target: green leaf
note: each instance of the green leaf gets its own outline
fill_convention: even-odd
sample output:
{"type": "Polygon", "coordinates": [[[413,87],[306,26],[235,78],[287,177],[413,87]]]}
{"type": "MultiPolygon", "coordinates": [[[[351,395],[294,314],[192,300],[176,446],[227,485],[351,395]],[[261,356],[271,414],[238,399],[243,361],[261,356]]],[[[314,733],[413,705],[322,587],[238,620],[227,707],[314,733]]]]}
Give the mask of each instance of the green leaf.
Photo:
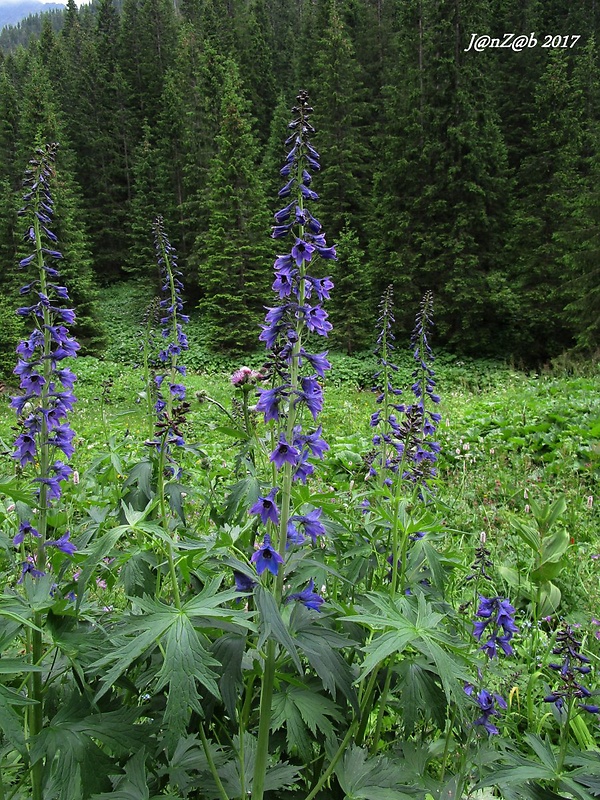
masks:
{"type": "Polygon", "coordinates": [[[272,729],[276,730],[285,725],[286,729],[286,736],[289,748],[297,750],[304,759],[309,760],[313,757],[312,742],[321,740],[316,731],[327,739],[332,739],[334,732],[332,722],[328,717],[337,721],[341,721],[342,717],[336,705],[328,698],[320,694],[314,685],[308,688],[300,686],[285,685],[282,691],[276,693],[273,698],[273,710],[272,729]],[[309,730],[312,736],[308,735],[309,730]]]}
{"type": "Polygon", "coordinates": [[[216,697],[220,698],[219,690],[216,682],[217,676],[212,667],[220,665],[218,661],[211,656],[201,643],[197,633],[188,617],[180,613],[167,632],[164,648],[164,661],[158,673],[157,692],[169,684],[167,701],[163,719],[165,727],[165,740],[169,750],[174,750],[178,740],[185,732],[191,711],[194,710],[200,717],[204,716],[196,683],[197,681],[216,697]]]}
{"type": "Polygon", "coordinates": [[[221,676],[219,680],[219,689],[228,713],[232,720],[236,718],[237,701],[243,687],[242,662],[246,646],[246,637],[239,635],[229,635],[225,634],[218,637],[212,646],[212,653],[218,660],[222,666],[221,676]]]}
{"type": "Polygon", "coordinates": [[[297,604],[294,609],[290,621],[290,630],[298,647],[321,680],[324,687],[335,700],[338,688],[358,714],[359,710],[358,698],[353,685],[354,677],[352,670],[348,663],[338,651],[341,649],[355,647],[356,643],[329,628],[301,605],[297,604]]]}
{"type": "Polygon", "coordinates": [[[345,754],[342,761],[335,769],[338,780],[347,800],[410,800],[411,796],[409,786],[405,786],[406,792],[402,791],[400,787],[405,774],[401,766],[384,757],[380,756],[369,758],[366,750],[353,745],[345,754]]]}
{"type": "Polygon", "coordinates": [[[185,495],[189,494],[189,489],[178,483],[170,482],[165,484],[165,493],[168,497],[169,506],[177,515],[185,527],[186,522],[183,504],[183,500],[185,495]]]}
{"type": "Polygon", "coordinates": [[[552,535],[544,536],[542,547],[542,563],[559,561],[565,554],[569,548],[570,540],[568,532],[563,529],[555,531],[552,535]]]}
{"type": "Polygon", "coordinates": [[[525,524],[519,520],[515,519],[510,521],[514,530],[533,552],[537,554],[540,548],[540,534],[537,529],[525,524]]]}
{"type": "Polygon", "coordinates": [[[15,502],[20,502],[25,504],[30,508],[34,506],[35,502],[35,497],[33,488],[22,489],[21,482],[14,478],[10,478],[0,478],[0,494],[3,494],[9,497],[15,502]]]}
{"type": "Polygon", "coordinates": [[[560,605],[561,601],[561,591],[556,585],[549,581],[542,584],[540,596],[540,603],[537,616],[542,617],[554,614],[560,605]]]}
{"type": "Polygon", "coordinates": [[[88,582],[90,578],[100,562],[110,553],[124,533],[128,530],[128,526],[119,526],[109,531],[100,538],[94,542],[87,555],[85,563],[77,582],[77,592],[76,611],[78,612],[80,608],[88,582]]]}
{"type": "MultiPolygon", "coordinates": [[[[217,770],[223,783],[227,795],[231,798],[251,795],[257,745],[256,738],[245,732],[243,739],[243,757],[244,791],[242,791],[242,782],[240,764],[241,749],[239,736],[235,736],[233,741],[236,752],[236,757],[229,761],[222,767],[217,770]]],[[[271,761],[267,769],[264,787],[265,791],[277,791],[291,787],[295,781],[299,771],[298,767],[292,766],[284,762],[275,764],[271,761]]]]}
{"type": "Polygon", "coordinates": [[[93,795],[91,800],[149,800],[149,793],[145,765],[145,761],[146,755],[143,747],[127,763],[124,768],[124,775],[116,780],[114,788],[112,792],[93,795]]]}
{"type": "Polygon", "coordinates": [[[144,460],[135,465],[131,470],[127,479],[123,485],[127,487],[137,483],[138,487],[149,501],[153,495],[152,485],[153,465],[149,460],[144,460]]]}
{"type": "Polygon", "coordinates": [[[43,670],[42,666],[37,666],[20,659],[0,658],[0,674],[18,674],[26,672],[42,672],[43,670]]]}
{"type": "Polygon", "coordinates": [[[25,701],[19,694],[0,685],[0,729],[8,740],[24,758],[27,758],[27,747],[25,741],[23,720],[20,715],[16,713],[13,707],[32,703],[32,701],[25,701]]]}
{"type": "Polygon", "coordinates": [[[178,612],[165,606],[160,612],[146,615],[130,616],[126,623],[127,632],[135,635],[124,644],[92,664],[89,668],[102,670],[103,674],[100,688],[95,697],[96,701],[102,697],[137,658],[154,645],[177,619],[178,612]],[[104,674],[104,668],[114,662],[113,666],[104,674]]]}
{"type": "Polygon", "coordinates": [[[299,673],[303,674],[302,666],[293,640],[285,624],[274,599],[273,595],[259,584],[254,591],[255,602],[260,615],[261,623],[261,629],[260,646],[272,635],[284,648],[290,656],[299,673]]]}

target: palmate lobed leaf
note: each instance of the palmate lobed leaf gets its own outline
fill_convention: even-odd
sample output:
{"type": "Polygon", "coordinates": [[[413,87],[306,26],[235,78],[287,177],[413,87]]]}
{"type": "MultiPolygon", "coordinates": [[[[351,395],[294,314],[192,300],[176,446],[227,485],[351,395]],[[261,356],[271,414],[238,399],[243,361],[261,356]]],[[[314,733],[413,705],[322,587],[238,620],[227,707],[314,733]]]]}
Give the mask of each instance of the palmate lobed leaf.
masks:
{"type": "Polygon", "coordinates": [[[115,776],[114,787],[112,791],[107,793],[96,794],[92,796],[91,800],[149,800],[149,792],[145,766],[145,760],[146,756],[144,747],[127,762],[124,768],[124,775],[120,776],[115,776]]]}
{"type": "MultiPolygon", "coordinates": [[[[240,739],[237,735],[233,739],[233,744],[237,755],[217,770],[229,798],[251,795],[253,777],[256,757],[257,741],[251,734],[245,732],[243,740],[243,777],[244,785],[242,789],[242,772],[240,766],[240,739]]],[[[264,787],[265,791],[275,791],[292,787],[301,769],[285,763],[271,763],[267,768],[264,787]]],[[[218,796],[216,792],[214,796],[218,796]]]]}
{"type": "Polygon", "coordinates": [[[446,615],[434,610],[422,594],[417,597],[416,606],[414,596],[407,598],[403,597],[393,600],[377,592],[367,595],[382,612],[381,617],[364,613],[357,617],[344,617],[375,629],[387,629],[363,648],[366,655],[361,672],[361,681],[389,656],[402,653],[409,645],[430,659],[442,683],[447,700],[453,699],[460,704],[464,703],[463,686],[469,679],[467,646],[453,635],[447,632],[441,624],[446,615]]]}
{"type": "Polygon", "coordinates": [[[335,701],[339,689],[358,714],[358,698],[353,685],[354,675],[351,668],[339,651],[344,648],[355,647],[356,643],[326,626],[327,618],[316,617],[300,604],[296,604],[290,620],[290,631],[298,647],[321,680],[325,688],[335,701]]]}
{"type": "Polygon", "coordinates": [[[366,750],[354,745],[345,753],[343,760],[337,765],[335,772],[341,787],[345,793],[347,800],[410,800],[409,787],[401,784],[404,779],[410,779],[401,766],[380,755],[370,759],[366,750]]]}
{"type": "Polygon", "coordinates": [[[197,687],[197,682],[204,686],[214,697],[220,697],[216,680],[219,675],[211,668],[219,666],[219,662],[211,656],[201,643],[197,632],[188,618],[180,614],[175,623],[169,628],[164,645],[164,660],[158,675],[157,692],[169,684],[168,695],[163,720],[165,728],[165,741],[169,750],[173,750],[179,739],[185,732],[192,709],[200,715],[204,716],[197,687]]]}
{"type": "Polygon", "coordinates": [[[272,729],[277,730],[285,725],[288,745],[292,749],[298,750],[303,757],[309,760],[312,756],[311,742],[318,738],[317,733],[328,739],[334,735],[334,728],[331,720],[342,721],[342,717],[337,706],[333,701],[319,693],[316,686],[308,687],[292,685],[286,685],[283,689],[275,694],[273,698],[273,710],[272,729]]]}

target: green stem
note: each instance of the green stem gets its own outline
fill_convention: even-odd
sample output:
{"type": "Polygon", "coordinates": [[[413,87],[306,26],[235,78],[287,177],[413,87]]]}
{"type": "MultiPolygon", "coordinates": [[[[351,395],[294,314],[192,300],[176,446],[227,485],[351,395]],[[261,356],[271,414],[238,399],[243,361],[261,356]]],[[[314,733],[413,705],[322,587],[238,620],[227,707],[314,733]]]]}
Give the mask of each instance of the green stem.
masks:
{"type": "Polygon", "coordinates": [[[345,736],[333,757],[329,765],[317,783],[306,797],[305,800],[313,800],[332,775],[338,762],[343,755],[352,737],[357,720],[355,719],[351,724],[345,736]]]}
{"type": "MultiPolygon", "coordinates": [[[[34,741],[43,729],[44,710],[42,676],[40,672],[33,672],[30,681],[31,699],[36,703],[29,708],[29,728],[30,740],[34,741]]],[[[37,528],[39,535],[37,542],[36,568],[43,572],[46,564],[46,545],[48,521],[47,485],[41,482],[39,493],[39,511],[37,528]]],[[[44,359],[43,368],[44,383],[40,400],[42,410],[48,409],[48,398],[49,388],[52,382],[52,363],[49,357],[52,342],[50,329],[52,321],[47,307],[43,306],[44,359]]],[[[41,418],[39,466],[39,474],[41,478],[48,478],[50,470],[50,446],[48,442],[49,434],[46,415],[42,413],[41,418]]],[[[41,612],[36,612],[33,620],[36,628],[32,630],[30,655],[32,664],[39,665],[43,660],[43,617],[41,612]]],[[[38,270],[40,278],[40,292],[47,295],[46,274],[44,267],[41,233],[39,220],[35,216],[34,225],[38,270]]],[[[39,759],[31,766],[32,800],[42,800],[43,790],[43,760],[39,759]]]]}
{"type": "Polygon", "coordinates": [[[163,528],[168,537],[167,552],[167,557],[175,607],[180,610],[182,606],[175,566],[175,562],[172,543],[169,536],[169,520],[165,501],[164,478],[164,465],[167,433],[165,433],[161,441],[159,455],[157,486],[160,508],[161,519],[163,528]]]}
{"type": "Polygon", "coordinates": [[[372,700],[376,681],[378,673],[378,669],[374,669],[371,674],[361,701],[359,724],[355,740],[357,745],[361,745],[363,741],[369,718],[372,705],[372,700]]]}
{"type": "Polygon", "coordinates": [[[252,800],[262,800],[263,797],[269,750],[269,738],[271,719],[271,712],[275,672],[275,644],[272,639],[267,642],[267,647],[261,694],[259,714],[259,723],[257,747],[252,789],[252,800]]]}
{"type": "Polygon", "coordinates": [[[209,768],[217,786],[221,800],[229,800],[228,796],[222,783],[215,765],[204,730],[203,725],[200,724],[199,729],[201,740],[206,758],[209,766],[209,768]]]}
{"type": "MultiPolygon", "coordinates": [[[[269,736],[272,710],[271,706],[274,686],[276,650],[274,643],[270,641],[267,647],[266,658],[261,691],[259,731],[251,800],[262,800],[267,765],[269,736]]],[[[295,395],[299,382],[299,361],[302,344],[302,320],[298,319],[296,326],[296,337],[290,358],[290,392],[286,431],[287,442],[292,445],[296,418],[295,395]]],[[[287,544],[287,531],[291,508],[292,472],[292,465],[286,461],[283,472],[282,495],[280,510],[279,539],[275,546],[281,557],[285,559],[287,544]]],[[[305,262],[303,260],[299,270],[299,290],[298,303],[301,308],[305,301],[305,262]]],[[[281,602],[283,593],[284,571],[282,566],[278,571],[275,583],[275,599],[278,606],[281,602]]],[[[297,186],[302,184],[302,163],[298,159],[297,186]]],[[[298,192],[298,208],[303,211],[302,192],[298,192]]],[[[304,238],[304,226],[300,225],[298,235],[300,239],[304,238]]]]}
{"type": "Polygon", "coordinates": [[[560,739],[560,746],[556,768],[556,776],[554,782],[553,788],[555,792],[558,792],[561,774],[563,769],[570,733],[570,725],[573,708],[573,698],[569,696],[567,703],[566,720],[561,728],[560,739]]]}
{"type": "Polygon", "coordinates": [[[375,755],[378,748],[378,744],[385,714],[393,670],[394,657],[392,657],[388,666],[383,689],[380,699],[378,713],[375,730],[371,747],[371,755],[375,755]]]}

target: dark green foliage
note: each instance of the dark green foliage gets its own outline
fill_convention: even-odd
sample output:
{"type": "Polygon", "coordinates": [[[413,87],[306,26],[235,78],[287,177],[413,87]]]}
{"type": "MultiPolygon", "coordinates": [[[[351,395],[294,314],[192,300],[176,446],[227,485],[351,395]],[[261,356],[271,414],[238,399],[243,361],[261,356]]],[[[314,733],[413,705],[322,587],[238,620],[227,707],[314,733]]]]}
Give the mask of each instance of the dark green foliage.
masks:
{"type": "MultiPolygon", "coordinates": [[[[0,176],[17,192],[21,168],[38,136],[61,141],[63,162],[80,187],[82,224],[88,233],[95,276],[104,285],[147,271],[152,247],[144,238],[154,214],[163,214],[177,247],[188,294],[194,303],[202,296],[197,265],[207,263],[196,243],[205,241],[211,227],[212,163],[216,153],[227,59],[238,63],[252,132],[264,149],[246,160],[259,165],[268,202],[277,190],[284,120],[298,88],[310,89],[323,167],[314,184],[322,199],[318,216],[334,242],[348,218],[366,255],[363,309],[374,309],[383,289],[393,280],[399,302],[398,323],[408,331],[413,307],[427,288],[436,291],[438,340],[458,352],[510,354],[533,364],[575,345],[591,351],[598,346],[595,253],[600,94],[595,38],[600,28],[600,12],[589,0],[558,3],[477,0],[467,6],[452,0],[324,0],[289,2],[282,0],[104,0],[79,7],[70,0],[65,11],[37,17],[0,33],[0,176]],[[536,32],[538,45],[516,53],[508,48],[466,53],[472,31],[500,35],[499,31],[536,32]],[[582,33],[574,47],[542,48],[545,33],[582,33]]],[[[10,231],[0,244],[3,254],[12,248],[10,231]]]]}
{"type": "Polygon", "coordinates": [[[581,200],[585,187],[582,156],[583,142],[581,93],[569,75],[567,58],[563,50],[549,53],[546,66],[535,92],[532,129],[528,141],[528,155],[524,157],[517,176],[519,200],[516,209],[514,281],[520,298],[520,330],[525,352],[539,359],[573,344],[564,313],[565,306],[574,300],[569,260],[576,255],[579,246],[575,240],[582,227],[581,200]]]}
{"type": "Polygon", "coordinates": [[[354,226],[362,232],[368,185],[369,163],[365,122],[366,112],[366,97],[362,70],[357,60],[353,45],[336,0],[331,0],[327,13],[327,19],[315,58],[316,78],[311,98],[315,108],[314,124],[318,132],[317,145],[323,156],[321,173],[318,180],[319,193],[322,197],[319,212],[330,239],[337,237],[343,226],[345,219],[350,218],[354,226]]]}
{"type": "Polygon", "coordinates": [[[15,360],[15,349],[23,334],[24,329],[22,322],[15,312],[14,298],[5,295],[0,303],[0,378],[14,385],[16,382],[12,372],[15,360]]]}
{"type": "MultiPolygon", "coordinates": [[[[375,288],[379,291],[393,279],[399,309],[413,307],[419,294],[432,287],[436,293],[436,326],[442,338],[458,350],[491,351],[498,347],[510,306],[510,291],[505,272],[502,235],[506,228],[510,183],[504,143],[490,93],[485,52],[473,60],[455,46],[462,28],[478,30],[484,21],[475,14],[460,24],[452,2],[411,4],[404,9],[395,83],[385,88],[385,121],[382,127],[380,167],[376,175],[373,225],[376,235],[370,239],[375,288]],[[488,337],[493,329],[494,339],[488,337]]],[[[407,327],[409,323],[400,310],[397,320],[407,327]]]]}
{"type": "Polygon", "coordinates": [[[361,248],[355,231],[347,223],[336,241],[336,249],[338,260],[332,264],[332,274],[334,288],[328,308],[333,326],[331,337],[332,342],[336,347],[350,355],[372,344],[372,309],[369,301],[369,277],[365,254],[361,248]]]}
{"type": "Polygon", "coordinates": [[[200,308],[210,330],[210,337],[215,348],[231,351],[247,350],[255,348],[261,319],[270,281],[272,249],[269,244],[266,200],[257,167],[258,149],[252,130],[248,104],[242,95],[236,62],[228,61],[226,65],[219,133],[216,138],[217,151],[211,163],[207,192],[207,207],[209,214],[209,227],[206,235],[197,240],[196,249],[199,266],[199,279],[202,296],[200,308]]]}

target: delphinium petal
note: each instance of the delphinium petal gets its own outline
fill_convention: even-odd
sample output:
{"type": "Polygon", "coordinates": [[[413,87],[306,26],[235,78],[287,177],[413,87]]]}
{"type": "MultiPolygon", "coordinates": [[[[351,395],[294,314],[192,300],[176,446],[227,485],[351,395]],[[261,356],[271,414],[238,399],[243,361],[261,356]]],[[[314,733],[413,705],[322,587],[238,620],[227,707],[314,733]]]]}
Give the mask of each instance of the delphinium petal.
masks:
{"type": "Polygon", "coordinates": [[[17,414],[20,427],[13,456],[22,468],[29,468],[33,473],[33,482],[37,487],[36,509],[32,513],[32,518],[21,522],[12,543],[21,549],[34,548],[26,556],[18,583],[22,583],[27,577],[36,578],[45,574],[46,560],[45,548],[52,545],[68,556],[76,550],[67,533],[55,540],[47,540],[49,508],[58,502],[62,494],[62,485],[74,471],[59,456],[70,458],[75,451],[74,442],[75,435],[67,420],[76,400],[72,390],[77,377],[62,362],[77,355],[80,346],[68,329],[75,322],[75,311],[63,304],[70,301],[67,288],[53,281],[59,278],[59,271],[50,264],[63,257],[56,248],[57,236],[52,230],[54,212],[51,194],[57,145],[50,144],[36,150],[26,172],[24,205],[19,214],[30,219],[23,240],[34,248],[33,254],[20,260],[20,267],[25,270],[37,265],[37,275],[23,286],[20,294],[29,294],[35,302],[30,306],[17,309],[18,315],[29,320],[33,331],[16,348],[18,359],[14,372],[19,379],[21,394],[10,401],[17,414]]]}

